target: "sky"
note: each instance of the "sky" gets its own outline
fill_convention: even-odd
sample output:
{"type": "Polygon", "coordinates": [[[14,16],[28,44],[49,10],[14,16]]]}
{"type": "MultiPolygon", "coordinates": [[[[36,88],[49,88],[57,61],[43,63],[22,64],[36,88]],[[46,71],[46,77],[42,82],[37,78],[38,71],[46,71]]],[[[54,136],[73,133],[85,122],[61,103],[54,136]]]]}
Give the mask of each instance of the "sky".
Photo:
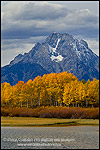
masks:
{"type": "Polygon", "coordinates": [[[89,48],[90,48],[94,51],[93,52],[99,55],[99,1],[1,1],[1,66],[4,66],[10,63],[11,59],[12,61],[16,55],[20,54],[24,54],[25,52],[29,52],[32,48],[37,42],[44,42],[47,36],[54,32],[65,33],[67,33],[74,36],[75,38],[79,39],[83,39],[88,42],[89,48]]]}

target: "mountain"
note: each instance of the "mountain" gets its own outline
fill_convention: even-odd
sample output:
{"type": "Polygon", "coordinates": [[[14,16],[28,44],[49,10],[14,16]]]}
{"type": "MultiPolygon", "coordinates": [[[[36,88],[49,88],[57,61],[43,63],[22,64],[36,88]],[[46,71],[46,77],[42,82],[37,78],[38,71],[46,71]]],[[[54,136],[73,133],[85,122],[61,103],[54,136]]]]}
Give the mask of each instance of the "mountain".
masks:
{"type": "Polygon", "coordinates": [[[73,36],[66,33],[62,34],[58,33],[52,33],[51,35],[47,37],[45,42],[43,43],[37,43],[28,53],[20,54],[14,58],[15,59],[10,62],[10,64],[5,66],[1,68],[1,82],[8,82],[12,85],[16,84],[19,80],[26,82],[30,79],[34,79],[37,75],[43,76],[43,74],[52,73],[50,72],[58,73],[64,71],[70,72],[74,74],[79,80],[84,79],[87,81],[88,79],[93,80],[91,79],[95,78],[99,79],[99,58],[88,46],[87,42],[81,39],[82,40],[75,39],[73,36]]]}

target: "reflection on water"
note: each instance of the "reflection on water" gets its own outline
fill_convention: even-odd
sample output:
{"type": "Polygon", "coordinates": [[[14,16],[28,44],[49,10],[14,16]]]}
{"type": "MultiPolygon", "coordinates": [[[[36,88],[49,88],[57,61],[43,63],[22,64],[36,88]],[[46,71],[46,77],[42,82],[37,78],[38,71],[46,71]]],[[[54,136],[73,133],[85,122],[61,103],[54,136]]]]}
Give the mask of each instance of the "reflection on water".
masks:
{"type": "Polygon", "coordinates": [[[69,127],[1,127],[1,149],[99,149],[99,127],[97,126],[73,126],[69,127]]]}

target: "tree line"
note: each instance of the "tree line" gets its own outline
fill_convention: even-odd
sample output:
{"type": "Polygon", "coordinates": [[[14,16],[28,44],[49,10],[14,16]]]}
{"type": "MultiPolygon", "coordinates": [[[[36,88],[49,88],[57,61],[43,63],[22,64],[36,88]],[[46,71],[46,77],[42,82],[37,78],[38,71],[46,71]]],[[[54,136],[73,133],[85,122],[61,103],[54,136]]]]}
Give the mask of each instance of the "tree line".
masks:
{"type": "Polygon", "coordinates": [[[99,80],[98,80],[94,78],[93,81],[88,80],[86,83],[85,80],[83,80],[79,81],[76,76],[71,73],[63,72],[59,73],[55,73],[45,74],[42,76],[44,77],[38,76],[33,80],[29,79],[25,84],[23,81],[18,81],[18,83],[16,85],[12,86],[8,83],[7,82],[1,83],[1,106],[23,107],[27,107],[27,108],[31,107],[31,108],[35,107],[46,106],[62,106],[83,107],[94,106],[98,106],[99,102],[99,80]]]}

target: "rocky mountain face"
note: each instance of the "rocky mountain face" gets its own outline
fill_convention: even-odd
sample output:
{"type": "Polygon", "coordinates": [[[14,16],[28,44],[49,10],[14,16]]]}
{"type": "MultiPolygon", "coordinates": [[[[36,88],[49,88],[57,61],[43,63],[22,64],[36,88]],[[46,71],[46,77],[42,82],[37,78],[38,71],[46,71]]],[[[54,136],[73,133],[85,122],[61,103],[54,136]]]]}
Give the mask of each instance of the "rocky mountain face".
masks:
{"type": "Polygon", "coordinates": [[[87,42],[81,39],[81,40],[74,39],[73,36],[66,33],[62,34],[58,33],[54,33],[47,37],[45,42],[43,43],[37,43],[28,53],[24,53],[24,55],[20,54],[14,58],[15,59],[10,62],[10,64],[5,66],[1,68],[1,82],[8,82],[12,85],[16,84],[19,80],[26,82],[30,79],[34,79],[38,75],[42,76],[43,74],[52,73],[50,72],[58,73],[64,71],[70,72],[74,74],[79,80],[84,79],[87,81],[88,79],[93,80],[91,79],[95,78],[99,79],[99,58],[88,46],[87,42]]]}

